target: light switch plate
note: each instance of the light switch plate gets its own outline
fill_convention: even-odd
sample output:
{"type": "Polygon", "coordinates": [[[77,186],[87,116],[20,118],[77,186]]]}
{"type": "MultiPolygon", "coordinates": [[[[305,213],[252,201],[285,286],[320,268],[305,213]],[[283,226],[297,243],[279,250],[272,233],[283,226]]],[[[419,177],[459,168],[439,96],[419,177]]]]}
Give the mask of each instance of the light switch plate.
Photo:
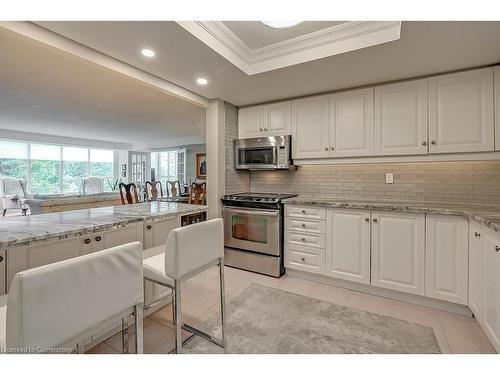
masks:
{"type": "Polygon", "coordinates": [[[394,173],[386,173],[385,176],[386,184],[392,184],[394,183],[393,174],[394,173]]]}

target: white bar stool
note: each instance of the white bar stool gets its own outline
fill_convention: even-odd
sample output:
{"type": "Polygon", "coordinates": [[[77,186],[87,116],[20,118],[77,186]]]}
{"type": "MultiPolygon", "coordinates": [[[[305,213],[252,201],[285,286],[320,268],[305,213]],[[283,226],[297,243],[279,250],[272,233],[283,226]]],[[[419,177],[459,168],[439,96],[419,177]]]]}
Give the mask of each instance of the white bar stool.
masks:
{"type": "Polygon", "coordinates": [[[224,267],[223,223],[222,219],[215,219],[172,230],[167,239],[164,253],[149,258],[144,260],[144,278],[153,282],[172,289],[173,293],[173,319],[175,326],[175,344],[174,353],[179,353],[183,345],[190,341],[195,337],[199,336],[221,347],[226,347],[225,324],[224,267]],[[215,265],[219,265],[221,326],[222,324],[221,339],[217,339],[198,329],[182,322],[181,311],[181,283],[215,265]],[[193,334],[182,342],[182,328],[193,334]]]}
{"type": "Polygon", "coordinates": [[[13,278],[8,295],[3,296],[4,303],[0,310],[0,351],[16,353],[71,352],[84,353],[84,340],[94,333],[98,333],[102,323],[123,319],[127,320],[131,314],[135,316],[136,332],[136,353],[143,353],[143,286],[142,243],[134,242],[125,245],[19,272],[13,278]]]}

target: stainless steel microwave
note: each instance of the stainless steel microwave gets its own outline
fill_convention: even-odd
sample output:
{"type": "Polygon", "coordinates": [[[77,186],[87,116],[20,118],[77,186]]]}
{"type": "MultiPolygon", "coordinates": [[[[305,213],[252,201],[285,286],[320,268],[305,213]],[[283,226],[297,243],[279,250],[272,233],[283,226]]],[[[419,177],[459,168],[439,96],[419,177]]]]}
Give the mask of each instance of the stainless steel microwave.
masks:
{"type": "Polygon", "coordinates": [[[291,157],[291,135],[286,136],[264,137],[244,139],[238,139],[234,141],[235,155],[235,169],[276,170],[288,170],[293,164],[291,157]]]}

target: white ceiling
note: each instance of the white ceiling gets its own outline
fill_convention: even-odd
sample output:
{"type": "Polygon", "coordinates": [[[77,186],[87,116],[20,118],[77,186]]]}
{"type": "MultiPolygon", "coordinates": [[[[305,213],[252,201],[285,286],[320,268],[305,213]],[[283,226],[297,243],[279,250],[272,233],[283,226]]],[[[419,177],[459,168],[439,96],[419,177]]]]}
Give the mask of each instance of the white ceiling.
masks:
{"type": "Polygon", "coordinates": [[[2,53],[0,60],[0,129],[55,135],[63,135],[78,138],[133,144],[137,148],[154,148],[188,144],[204,143],[205,135],[205,109],[166,94],[137,80],[7,30],[0,27],[0,49],[2,53]]]}
{"type": "Polygon", "coordinates": [[[208,98],[220,98],[237,105],[246,105],[401,79],[500,62],[500,22],[402,22],[400,40],[251,76],[244,73],[174,22],[40,22],[39,24],[58,33],[167,80],[208,98]],[[142,57],[139,52],[145,45],[157,51],[157,57],[149,60],[142,57]],[[195,79],[202,75],[210,81],[206,88],[196,84],[195,79]]]}
{"type": "Polygon", "coordinates": [[[226,26],[251,49],[256,49],[304,35],[343,23],[345,21],[306,21],[290,28],[272,28],[265,25],[259,21],[223,21],[223,24],[226,26]]]}

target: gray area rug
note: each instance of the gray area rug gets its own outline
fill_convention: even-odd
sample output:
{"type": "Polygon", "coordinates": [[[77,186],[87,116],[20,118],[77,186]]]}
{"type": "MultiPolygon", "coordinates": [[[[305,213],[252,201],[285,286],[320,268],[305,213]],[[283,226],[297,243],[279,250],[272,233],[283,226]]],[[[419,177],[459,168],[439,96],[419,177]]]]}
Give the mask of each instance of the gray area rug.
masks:
{"type": "MultiPolygon", "coordinates": [[[[360,353],[440,353],[440,349],[432,328],[393,318],[338,305],[253,283],[227,305],[227,347],[223,349],[197,336],[183,348],[183,353],[198,353],[257,354],[360,353]]],[[[198,328],[220,338],[220,315],[216,313],[198,328]]]]}

